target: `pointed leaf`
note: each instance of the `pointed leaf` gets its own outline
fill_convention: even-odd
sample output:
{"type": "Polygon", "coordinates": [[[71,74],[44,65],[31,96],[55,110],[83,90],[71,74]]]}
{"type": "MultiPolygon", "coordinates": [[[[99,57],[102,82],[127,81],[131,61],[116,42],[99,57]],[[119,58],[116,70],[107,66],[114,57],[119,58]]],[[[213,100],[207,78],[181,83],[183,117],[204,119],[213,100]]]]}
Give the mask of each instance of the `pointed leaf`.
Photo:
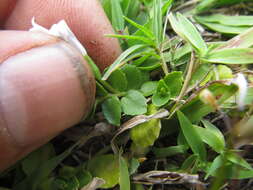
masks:
{"type": "Polygon", "coordinates": [[[207,62],[214,63],[233,64],[249,64],[253,63],[253,48],[232,48],[230,49],[224,49],[212,51],[209,53],[207,55],[203,60],[204,60],[207,62]]]}
{"type": "Polygon", "coordinates": [[[180,124],[182,131],[189,145],[194,153],[195,154],[199,155],[199,156],[202,161],[206,160],[206,151],[203,143],[201,139],[201,138],[198,133],[193,126],[189,120],[182,112],[178,111],[177,114],[180,124]]]}
{"type": "Polygon", "coordinates": [[[236,36],[230,40],[228,41],[223,45],[217,48],[217,50],[220,49],[237,48],[249,48],[253,46],[253,27],[251,27],[251,28],[240,34],[236,36]]]}
{"type": "Polygon", "coordinates": [[[163,28],[162,24],[163,26],[162,20],[163,22],[162,17],[162,13],[161,0],[154,0],[153,3],[153,16],[152,20],[153,30],[154,35],[156,38],[157,45],[159,45],[162,41],[162,36],[163,28]]]}
{"type": "Polygon", "coordinates": [[[126,17],[123,18],[132,25],[139,29],[139,30],[143,32],[143,34],[144,34],[150,39],[154,39],[155,36],[154,35],[149,29],[144,26],[137,23],[130,19],[126,17]]]}
{"type": "Polygon", "coordinates": [[[238,165],[247,169],[252,170],[252,168],[250,164],[245,160],[237,154],[232,152],[227,152],[226,154],[226,158],[233,163],[238,165]]]}
{"type": "Polygon", "coordinates": [[[206,180],[210,175],[214,175],[217,170],[225,164],[225,159],[224,161],[223,155],[220,155],[216,157],[213,161],[210,167],[209,169],[208,167],[207,173],[205,177],[206,180]]]}
{"type": "Polygon", "coordinates": [[[223,153],[221,152],[224,151],[225,147],[223,143],[220,139],[219,136],[218,136],[214,133],[213,132],[213,131],[206,128],[198,127],[199,126],[194,126],[200,137],[201,137],[202,141],[209,145],[212,149],[219,153],[223,153]]]}
{"type": "Polygon", "coordinates": [[[195,27],[187,18],[182,15],[178,13],[176,17],[172,14],[169,15],[169,19],[172,27],[177,34],[185,40],[189,42],[197,52],[203,55],[207,52],[207,46],[196,28],[195,27]]]}

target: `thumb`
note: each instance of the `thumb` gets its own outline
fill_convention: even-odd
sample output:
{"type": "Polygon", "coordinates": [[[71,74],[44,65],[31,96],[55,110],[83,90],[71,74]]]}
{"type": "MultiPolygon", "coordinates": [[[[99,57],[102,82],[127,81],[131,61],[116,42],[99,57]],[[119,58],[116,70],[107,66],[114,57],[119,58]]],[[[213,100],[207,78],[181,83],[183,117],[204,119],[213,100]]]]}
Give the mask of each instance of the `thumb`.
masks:
{"type": "Polygon", "coordinates": [[[0,41],[5,42],[0,44],[0,152],[0,171],[6,168],[25,155],[46,142],[63,130],[79,122],[81,118],[88,114],[92,106],[95,95],[95,82],[92,73],[87,64],[79,53],[66,43],[56,38],[39,33],[19,31],[0,31],[0,41]]]}

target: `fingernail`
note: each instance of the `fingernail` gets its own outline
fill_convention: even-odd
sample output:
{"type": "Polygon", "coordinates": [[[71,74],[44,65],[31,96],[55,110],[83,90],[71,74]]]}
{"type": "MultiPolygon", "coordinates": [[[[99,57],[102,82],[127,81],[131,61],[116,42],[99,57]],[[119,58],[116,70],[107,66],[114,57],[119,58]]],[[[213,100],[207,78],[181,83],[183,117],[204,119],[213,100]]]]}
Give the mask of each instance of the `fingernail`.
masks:
{"type": "Polygon", "coordinates": [[[0,66],[0,107],[7,130],[18,146],[27,146],[31,144],[42,142],[46,142],[55,135],[67,128],[79,122],[83,115],[88,113],[91,108],[95,95],[95,83],[91,72],[88,66],[84,61],[80,54],[74,49],[64,42],[58,42],[58,43],[29,50],[8,58],[0,66]]]}

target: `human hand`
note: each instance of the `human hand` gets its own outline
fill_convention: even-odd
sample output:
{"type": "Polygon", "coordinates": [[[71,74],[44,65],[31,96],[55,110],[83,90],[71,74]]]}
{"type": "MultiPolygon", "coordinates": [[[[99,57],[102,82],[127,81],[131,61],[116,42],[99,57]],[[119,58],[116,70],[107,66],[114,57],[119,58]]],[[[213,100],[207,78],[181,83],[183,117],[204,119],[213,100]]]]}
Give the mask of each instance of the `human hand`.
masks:
{"type": "Polygon", "coordinates": [[[31,26],[31,19],[34,15],[37,23],[45,27],[49,27],[61,20],[64,19],[101,70],[113,62],[113,61],[120,53],[120,47],[117,40],[104,37],[104,34],[109,34],[113,32],[109,22],[97,0],[2,0],[0,6],[0,22],[2,29],[0,32],[0,172],[30,152],[48,141],[60,132],[67,128],[72,126],[80,121],[83,116],[88,113],[95,96],[95,82],[93,77],[91,71],[79,52],[67,43],[55,37],[38,32],[18,31],[16,30],[28,30],[31,26]]]}

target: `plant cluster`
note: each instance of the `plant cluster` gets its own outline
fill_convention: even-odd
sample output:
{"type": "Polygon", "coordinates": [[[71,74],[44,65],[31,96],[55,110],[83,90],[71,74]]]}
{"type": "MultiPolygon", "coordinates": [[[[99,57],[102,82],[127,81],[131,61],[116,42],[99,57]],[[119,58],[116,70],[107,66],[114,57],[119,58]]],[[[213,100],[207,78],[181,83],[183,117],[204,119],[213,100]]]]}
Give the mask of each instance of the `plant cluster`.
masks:
{"type": "MultiPolygon", "coordinates": [[[[247,179],[253,177],[253,169],[246,148],[251,148],[253,137],[253,96],[251,63],[253,63],[253,17],[246,15],[253,12],[250,1],[236,0],[205,0],[201,1],[165,0],[101,0],[102,5],[114,28],[116,33],[106,35],[119,39],[123,52],[113,64],[101,73],[89,57],[86,57],[93,70],[96,80],[97,89],[96,102],[88,120],[97,122],[98,115],[102,115],[102,120],[106,127],[113,126],[114,132],[110,142],[106,148],[101,147],[100,154],[91,155],[90,159],[82,160],[81,166],[75,167],[64,164],[63,160],[91,139],[104,133],[95,128],[89,135],[86,134],[72,146],[61,154],[56,155],[53,146],[49,144],[33,153],[23,160],[15,170],[17,178],[13,189],[31,189],[35,190],[66,189],[70,190],[81,189],[111,188],[125,190],[157,189],[160,184],[169,189],[171,185],[186,185],[182,188],[197,188],[217,190],[225,188],[235,179],[247,179]],[[235,12],[245,15],[232,15],[224,14],[227,10],[222,6],[231,6],[235,12]]],[[[1,175],[5,178],[9,173],[1,175]]]]}

